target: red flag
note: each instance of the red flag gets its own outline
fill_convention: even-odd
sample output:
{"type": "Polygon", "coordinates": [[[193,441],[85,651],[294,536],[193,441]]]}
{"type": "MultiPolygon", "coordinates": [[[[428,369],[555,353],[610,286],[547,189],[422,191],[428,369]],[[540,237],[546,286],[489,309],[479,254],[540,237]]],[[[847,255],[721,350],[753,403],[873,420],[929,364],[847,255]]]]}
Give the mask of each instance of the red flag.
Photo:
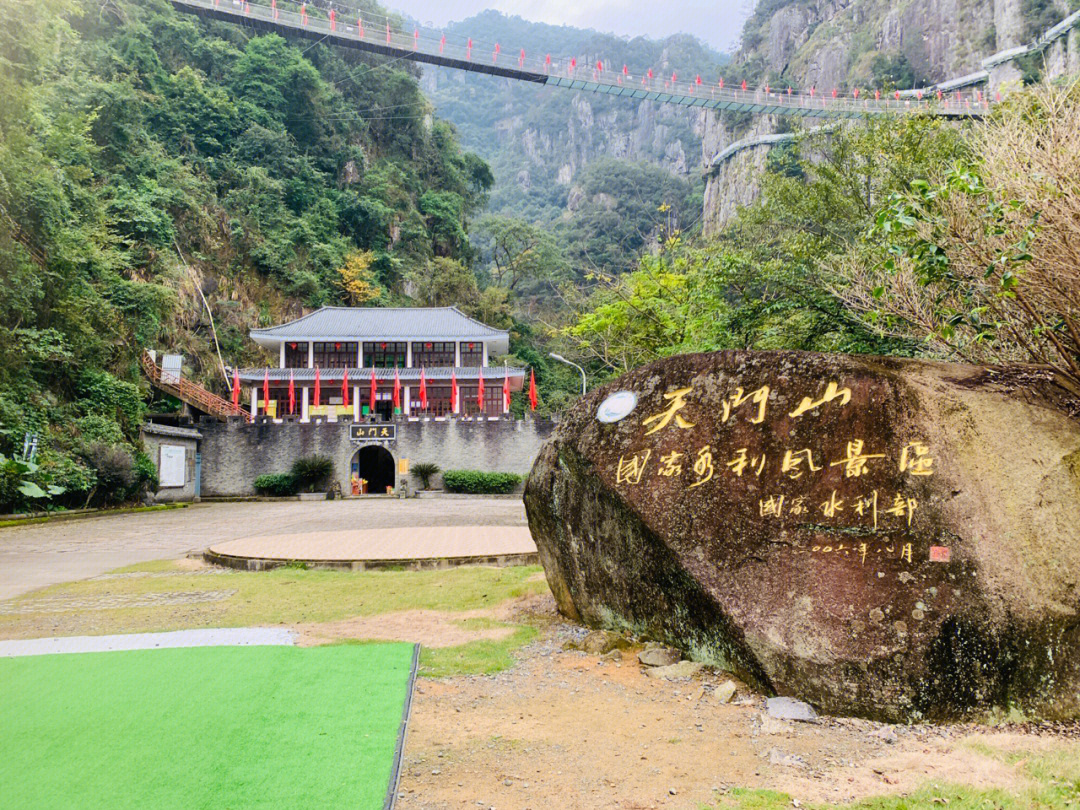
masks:
{"type": "Polygon", "coordinates": [[[315,406],[319,406],[321,397],[321,385],[320,370],[317,365],[315,368],[315,378],[313,396],[315,406]]]}
{"type": "Polygon", "coordinates": [[[479,411],[482,415],[484,411],[484,385],[483,370],[480,369],[479,374],[477,402],[479,411]]]}
{"type": "Polygon", "coordinates": [[[238,368],[234,367],[234,372],[232,392],[232,404],[235,409],[239,409],[240,391],[240,382],[238,368]]]}
{"type": "Polygon", "coordinates": [[[421,373],[419,391],[419,399],[421,406],[421,408],[426,410],[428,406],[427,392],[426,387],[426,380],[424,368],[422,366],[421,373]]]}
{"type": "Polygon", "coordinates": [[[395,365],[393,396],[393,408],[396,413],[399,410],[401,405],[400,396],[400,381],[397,367],[395,365]]]}
{"type": "Polygon", "coordinates": [[[295,392],[294,375],[293,371],[290,369],[290,378],[288,391],[289,413],[291,415],[295,414],[296,398],[295,392]]]}
{"type": "Polygon", "coordinates": [[[511,399],[511,392],[508,374],[508,370],[504,369],[503,400],[503,406],[504,412],[509,411],[511,399]]]}
{"type": "Polygon", "coordinates": [[[349,391],[347,367],[344,370],[342,385],[342,394],[343,406],[347,408],[350,404],[349,395],[349,391]]]}
{"type": "Polygon", "coordinates": [[[264,407],[264,414],[268,411],[270,401],[269,390],[268,367],[264,373],[263,393],[264,407]]]}
{"type": "Polygon", "coordinates": [[[458,384],[456,378],[456,374],[454,370],[452,370],[452,376],[451,381],[452,385],[451,398],[451,410],[456,413],[458,409],[458,384]]]}
{"type": "Polygon", "coordinates": [[[532,412],[536,410],[538,403],[538,396],[535,378],[535,372],[531,368],[530,373],[530,377],[529,400],[532,412]]]}
{"type": "Polygon", "coordinates": [[[371,374],[369,406],[369,411],[372,415],[375,413],[376,403],[376,397],[377,387],[375,371],[373,366],[371,374]]]}

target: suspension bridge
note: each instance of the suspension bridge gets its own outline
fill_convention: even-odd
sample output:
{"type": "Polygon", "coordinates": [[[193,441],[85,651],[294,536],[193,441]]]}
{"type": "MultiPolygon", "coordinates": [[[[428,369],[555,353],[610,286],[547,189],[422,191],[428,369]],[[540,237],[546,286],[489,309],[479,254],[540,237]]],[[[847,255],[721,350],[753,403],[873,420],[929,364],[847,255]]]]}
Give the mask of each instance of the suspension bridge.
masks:
{"type": "Polygon", "coordinates": [[[939,88],[926,91],[862,92],[858,89],[820,91],[765,86],[751,87],[744,81],[733,87],[720,78],[662,76],[649,69],[640,74],[593,59],[528,53],[525,49],[504,48],[500,43],[478,43],[469,38],[450,37],[438,30],[423,28],[403,30],[389,17],[333,7],[328,11],[314,6],[244,0],[170,0],[178,10],[263,31],[298,36],[331,45],[352,48],[389,57],[507,78],[537,84],[705,109],[822,118],[858,118],[920,111],[946,117],[981,117],[991,104],[981,89],[946,93],[939,88]]]}

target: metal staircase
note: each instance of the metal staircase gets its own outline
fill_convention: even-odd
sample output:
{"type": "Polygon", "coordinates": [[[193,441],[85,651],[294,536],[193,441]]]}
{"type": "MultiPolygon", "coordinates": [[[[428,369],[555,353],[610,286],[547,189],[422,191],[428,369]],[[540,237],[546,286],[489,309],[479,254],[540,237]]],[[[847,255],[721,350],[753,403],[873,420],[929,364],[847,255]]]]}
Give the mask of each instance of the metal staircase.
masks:
{"type": "Polygon", "coordinates": [[[141,355],[141,364],[144,372],[153,386],[179,399],[194,408],[209,415],[222,419],[232,416],[242,416],[247,423],[252,420],[249,412],[232,404],[233,403],[180,376],[174,379],[165,377],[161,368],[148,350],[141,355]]]}

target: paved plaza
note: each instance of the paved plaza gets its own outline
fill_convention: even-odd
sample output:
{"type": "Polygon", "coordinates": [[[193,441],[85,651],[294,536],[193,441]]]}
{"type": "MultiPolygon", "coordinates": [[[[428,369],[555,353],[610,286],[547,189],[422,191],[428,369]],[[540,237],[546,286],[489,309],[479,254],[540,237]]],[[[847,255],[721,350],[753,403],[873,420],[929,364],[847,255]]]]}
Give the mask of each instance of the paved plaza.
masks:
{"type": "Polygon", "coordinates": [[[214,555],[236,559],[286,561],[293,560],[328,563],[445,560],[472,561],[532,557],[538,552],[528,528],[523,526],[473,526],[432,526],[374,529],[361,529],[252,536],[211,545],[209,551],[214,555]]]}
{"type": "Polygon", "coordinates": [[[217,543],[251,536],[268,537],[353,530],[396,529],[411,527],[492,526],[525,527],[524,507],[518,497],[445,496],[413,499],[370,498],[317,502],[283,501],[198,504],[182,509],[107,515],[0,529],[0,599],[8,599],[48,585],[96,576],[119,567],[152,560],[173,558],[200,552],[217,543]]]}

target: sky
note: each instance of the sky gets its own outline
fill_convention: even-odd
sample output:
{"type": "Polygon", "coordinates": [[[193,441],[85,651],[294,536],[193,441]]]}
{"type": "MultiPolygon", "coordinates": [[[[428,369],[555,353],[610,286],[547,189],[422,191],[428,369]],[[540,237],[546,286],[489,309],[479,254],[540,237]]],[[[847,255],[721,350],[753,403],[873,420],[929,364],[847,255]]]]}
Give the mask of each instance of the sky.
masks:
{"type": "Polygon", "coordinates": [[[530,21],[595,29],[602,32],[631,37],[640,35],[659,38],[678,33],[691,33],[721,52],[733,52],[744,21],[751,13],[754,0],[390,0],[384,4],[423,23],[430,23],[437,27],[472,16],[490,7],[509,15],[518,15],[530,21]]]}

